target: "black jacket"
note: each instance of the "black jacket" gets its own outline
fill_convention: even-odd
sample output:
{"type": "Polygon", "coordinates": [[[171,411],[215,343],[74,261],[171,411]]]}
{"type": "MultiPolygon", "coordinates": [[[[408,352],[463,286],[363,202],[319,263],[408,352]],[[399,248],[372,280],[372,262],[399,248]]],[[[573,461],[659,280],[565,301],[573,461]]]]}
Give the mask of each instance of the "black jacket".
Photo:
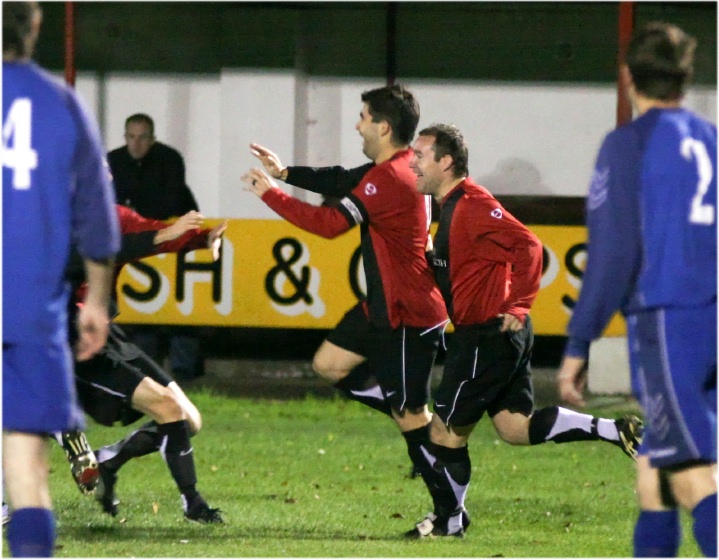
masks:
{"type": "Polygon", "coordinates": [[[183,158],[176,149],[156,141],[142,160],[134,160],[130,155],[125,145],[108,153],[108,160],[114,180],[117,203],[128,206],[145,217],[163,220],[183,215],[191,210],[199,210],[197,203],[185,181],[185,168],[183,158]]]}

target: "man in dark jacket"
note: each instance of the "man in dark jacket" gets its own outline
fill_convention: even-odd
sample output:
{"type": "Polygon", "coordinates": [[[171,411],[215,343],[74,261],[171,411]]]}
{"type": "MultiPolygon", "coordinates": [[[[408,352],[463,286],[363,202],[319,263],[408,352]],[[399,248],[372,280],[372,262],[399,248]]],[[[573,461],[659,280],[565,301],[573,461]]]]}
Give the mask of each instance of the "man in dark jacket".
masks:
{"type": "MultiPolygon", "coordinates": [[[[177,150],[156,140],[153,120],[148,114],[138,113],[128,117],[125,122],[125,145],[108,153],[108,160],[114,180],[117,203],[131,208],[144,217],[160,220],[182,216],[193,210],[199,211],[198,205],[185,180],[185,167],[183,158],[177,150]]],[[[131,340],[162,365],[165,355],[169,355],[170,367],[178,380],[187,381],[204,374],[200,347],[200,340],[194,327],[145,325],[140,325],[126,328],[131,340]]]]}
{"type": "Polygon", "coordinates": [[[185,168],[184,161],[180,153],[172,147],[157,141],[154,135],[154,123],[151,117],[145,114],[134,114],[127,118],[125,124],[125,137],[126,145],[108,153],[108,161],[114,178],[117,203],[130,207],[143,216],[150,218],[163,220],[181,216],[192,210],[199,210],[197,203],[185,180],[185,168]]]}

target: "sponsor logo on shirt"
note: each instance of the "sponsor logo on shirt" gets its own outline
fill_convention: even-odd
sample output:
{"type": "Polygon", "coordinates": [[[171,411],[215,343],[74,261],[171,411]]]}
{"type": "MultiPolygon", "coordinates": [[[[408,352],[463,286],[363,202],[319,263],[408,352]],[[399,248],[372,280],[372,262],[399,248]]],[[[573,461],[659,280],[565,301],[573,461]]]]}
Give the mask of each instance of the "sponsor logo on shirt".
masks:
{"type": "Polygon", "coordinates": [[[369,196],[374,195],[377,193],[377,188],[374,184],[370,183],[367,183],[365,187],[365,194],[369,196]]]}
{"type": "Polygon", "coordinates": [[[501,219],[503,215],[501,210],[500,208],[496,208],[491,212],[491,216],[498,219],[501,219]]]}

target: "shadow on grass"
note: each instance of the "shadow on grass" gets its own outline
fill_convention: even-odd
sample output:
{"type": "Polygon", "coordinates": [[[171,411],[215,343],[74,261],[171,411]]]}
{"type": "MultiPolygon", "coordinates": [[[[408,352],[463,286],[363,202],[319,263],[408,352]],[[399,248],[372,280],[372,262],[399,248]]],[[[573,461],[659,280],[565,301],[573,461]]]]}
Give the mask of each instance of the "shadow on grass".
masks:
{"type": "Polygon", "coordinates": [[[64,527],[62,531],[62,539],[73,539],[91,544],[103,542],[111,538],[113,542],[124,541],[132,542],[151,539],[152,541],[165,540],[169,541],[190,540],[196,543],[206,541],[211,544],[219,536],[234,539],[269,539],[274,540],[283,539],[295,541],[299,540],[332,541],[391,541],[404,540],[401,535],[393,536],[373,536],[360,534],[353,532],[318,528],[296,527],[281,527],[264,525],[238,526],[233,524],[211,525],[200,525],[186,523],[173,527],[160,527],[132,526],[127,523],[116,522],[111,525],[71,526],[64,527]]]}

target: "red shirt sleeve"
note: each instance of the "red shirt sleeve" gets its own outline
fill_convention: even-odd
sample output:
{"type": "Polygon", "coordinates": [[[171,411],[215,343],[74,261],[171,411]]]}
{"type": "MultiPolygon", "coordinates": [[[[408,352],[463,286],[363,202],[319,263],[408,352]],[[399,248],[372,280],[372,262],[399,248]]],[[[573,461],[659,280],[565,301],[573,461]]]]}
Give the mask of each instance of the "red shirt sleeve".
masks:
{"type": "Polygon", "coordinates": [[[278,188],[271,188],[263,194],[262,199],[268,206],[283,218],[294,225],[304,230],[322,237],[331,239],[347,231],[356,224],[349,220],[345,214],[336,208],[324,206],[316,206],[294,198],[278,188]]]}
{"type": "MultiPolygon", "coordinates": [[[[197,228],[186,232],[178,238],[153,246],[152,250],[141,256],[136,257],[150,256],[155,254],[177,252],[184,250],[188,251],[207,247],[208,234],[212,230],[209,228],[201,229],[197,228]]],[[[158,231],[167,228],[169,224],[163,221],[144,217],[128,207],[120,205],[116,205],[122,235],[139,233],[151,231],[158,231]]]]}

